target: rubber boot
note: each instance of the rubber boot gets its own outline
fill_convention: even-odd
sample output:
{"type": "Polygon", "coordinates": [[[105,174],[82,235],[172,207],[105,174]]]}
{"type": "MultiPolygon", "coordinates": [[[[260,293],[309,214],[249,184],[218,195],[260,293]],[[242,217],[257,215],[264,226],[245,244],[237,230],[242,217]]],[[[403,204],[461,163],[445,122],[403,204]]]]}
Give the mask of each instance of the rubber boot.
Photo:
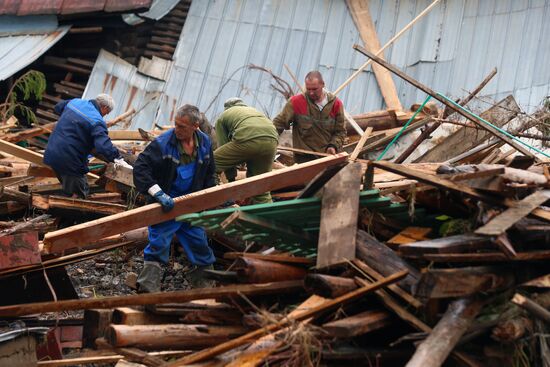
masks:
{"type": "MultiPolygon", "coordinates": [[[[138,277],[137,281],[137,285],[138,293],[151,293],[160,292],[161,285],[162,269],[160,263],[152,261],[145,261],[144,266],[141,272],[138,277]]],[[[148,311],[153,312],[157,309],[155,305],[145,305],[145,309],[148,311]]]]}
{"type": "Polygon", "coordinates": [[[185,275],[187,279],[192,288],[209,288],[214,287],[215,283],[214,281],[206,278],[205,270],[212,270],[214,265],[208,265],[206,266],[196,266],[185,275]]]}

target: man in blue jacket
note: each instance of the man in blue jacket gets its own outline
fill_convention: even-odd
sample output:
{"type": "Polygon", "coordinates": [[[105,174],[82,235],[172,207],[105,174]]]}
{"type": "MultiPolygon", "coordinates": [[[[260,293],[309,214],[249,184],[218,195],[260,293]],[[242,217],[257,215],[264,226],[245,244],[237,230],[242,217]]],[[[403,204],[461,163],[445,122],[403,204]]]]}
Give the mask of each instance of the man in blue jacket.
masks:
{"type": "MultiPolygon", "coordinates": [[[[139,192],[149,195],[162,205],[163,211],[170,211],[174,205],[173,198],[214,186],[216,182],[214,161],[211,142],[208,136],[199,130],[200,113],[197,107],[186,104],[177,110],[175,118],[175,128],[167,131],[152,141],[138,157],[133,170],[134,184],[139,192]]],[[[212,269],[215,258],[208,244],[206,234],[202,228],[192,226],[187,223],[170,220],[149,227],[149,243],[144,251],[144,266],[137,280],[139,292],[159,292],[162,270],[161,264],[167,264],[169,256],[170,244],[175,233],[194,269],[186,275],[192,287],[202,287],[210,284],[204,279],[204,269],[212,269]]]]}
{"type": "Polygon", "coordinates": [[[89,191],[89,186],[85,175],[88,173],[88,155],[91,153],[108,162],[113,162],[127,167],[131,167],[122,159],[119,151],[112,143],[108,135],[107,127],[103,117],[113,110],[114,104],[112,97],[106,94],[100,94],[93,100],[73,99],[60,102],[54,107],[55,111],[60,117],[52,134],[50,135],[44,156],[44,162],[54,170],[61,183],[64,194],[71,197],[87,198],[89,191]]]}

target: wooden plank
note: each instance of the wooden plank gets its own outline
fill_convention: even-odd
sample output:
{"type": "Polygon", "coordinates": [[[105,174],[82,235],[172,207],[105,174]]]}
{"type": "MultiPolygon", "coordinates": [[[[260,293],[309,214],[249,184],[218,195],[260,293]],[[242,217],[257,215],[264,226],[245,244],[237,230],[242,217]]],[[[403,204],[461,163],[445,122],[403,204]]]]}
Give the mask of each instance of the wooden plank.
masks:
{"type": "Polygon", "coordinates": [[[340,338],[348,338],[364,334],[386,327],[392,323],[392,317],[387,311],[379,310],[368,310],[359,314],[323,324],[322,328],[332,336],[340,338]]]}
{"type": "MultiPolygon", "coordinates": [[[[474,131],[465,127],[462,127],[444,139],[423,155],[414,161],[419,162],[443,162],[467,151],[472,148],[481,144],[491,136],[489,132],[483,131],[474,131]]],[[[501,127],[511,120],[521,111],[513,96],[509,95],[487,110],[483,112],[480,116],[495,125],[501,127]]]]}
{"type": "Polygon", "coordinates": [[[73,310],[102,309],[135,305],[159,304],[172,303],[180,303],[194,300],[215,298],[227,296],[233,296],[239,293],[246,295],[254,295],[277,294],[284,292],[295,292],[303,289],[303,281],[284,281],[286,282],[240,285],[234,285],[216,288],[207,288],[170,292],[163,292],[124,296],[70,300],[44,302],[5,306],[0,307],[0,317],[29,315],[30,314],[73,310]]]}
{"type": "Polygon", "coordinates": [[[416,295],[423,300],[445,298],[452,298],[470,296],[480,292],[488,292],[506,288],[514,285],[514,277],[511,273],[507,273],[501,269],[495,267],[482,266],[478,267],[471,267],[448,269],[430,269],[423,272],[416,290],[416,295]]]}
{"type": "MultiPolygon", "coordinates": [[[[120,213],[126,211],[126,205],[104,202],[65,197],[51,195],[48,199],[48,203],[49,209],[55,208],[69,210],[109,215],[120,213]]],[[[33,193],[33,200],[35,195],[33,193]]]]}
{"type": "MultiPolygon", "coordinates": [[[[46,360],[37,362],[37,366],[44,367],[68,367],[91,364],[102,364],[115,363],[125,356],[118,354],[112,354],[110,355],[102,355],[83,357],[68,358],[57,360],[46,360]]],[[[164,351],[160,352],[150,352],[149,354],[153,356],[164,357],[179,357],[183,355],[188,354],[190,352],[178,351],[164,351]]]]}
{"type": "MultiPolygon", "coordinates": [[[[144,138],[142,133],[140,131],[136,130],[110,130],[109,132],[109,136],[111,140],[130,140],[141,141],[145,141],[148,140],[144,138]]],[[[146,132],[147,134],[151,134],[156,136],[159,132],[146,132]]]]}
{"type": "Polygon", "coordinates": [[[385,61],[372,53],[357,45],[354,45],[354,49],[358,51],[371,59],[375,62],[391,71],[393,73],[419,89],[430,95],[462,116],[470,120],[483,129],[486,130],[514,148],[519,152],[527,156],[534,157],[533,153],[527,148],[498,130],[494,127],[487,124],[476,117],[465,112],[448,101],[426,86],[420,83],[385,61]]]}
{"type": "Polygon", "coordinates": [[[426,254],[430,254],[437,253],[442,254],[447,253],[470,252],[485,248],[493,241],[491,239],[481,235],[471,234],[464,234],[460,235],[457,235],[409,243],[400,245],[398,249],[400,254],[407,256],[418,256],[420,257],[426,254]]]}
{"type": "Polygon", "coordinates": [[[362,174],[362,167],[360,163],[355,162],[349,164],[338,172],[324,187],[322,202],[319,239],[318,244],[317,267],[320,268],[344,262],[355,258],[355,249],[359,204],[359,196],[362,174]]]}
{"type": "Polygon", "coordinates": [[[346,294],[333,300],[329,300],[298,315],[293,317],[288,316],[276,323],[274,323],[230,341],[208,349],[195,353],[171,363],[167,364],[166,367],[175,367],[184,366],[211,358],[220,354],[248,343],[253,340],[261,336],[275,331],[288,326],[293,322],[305,320],[314,317],[316,317],[326,312],[342,306],[344,304],[351,302],[398,280],[406,276],[407,271],[402,271],[375,283],[368,283],[356,290],[346,294]]]}
{"type": "MultiPolygon", "coordinates": [[[[0,139],[0,151],[7,153],[30,162],[43,166],[47,166],[43,161],[43,155],[24,148],[17,145],[0,139]]],[[[89,173],[87,175],[88,178],[97,179],[99,178],[99,176],[89,173]]]]}
{"type": "MultiPolygon", "coordinates": [[[[503,253],[499,252],[469,253],[429,254],[422,255],[421,257],[427,261],[452,263],[456,262],[461,263],[491,262],[532,261],[541,261],[550,260],[550,250],[538,250],[540,251],[517,252],[515,257],[511,258],[503,253]]],[[[416,255],[410,256],[405,254],[402,256],[411,257],[416,257],[416,255]]]]}
{"type": "Polygon", "coordinates": [[[498,236],[510,228],[517,222],[532,212],[536,208],[545,202],[550,198],[550,190],[542,190],[536,192],[517,202],[517,204],[513,207],[509,208],[492,219],[483,226],[474,231],[477,234],[492,236],[498,236]]]}
{"type": "Polygon", "coordinates": [[[135,187],[133,181],[133,170],[129,168],[116,165],[112,163],[108,163],[104,176],[112,180],[123,184],[130,187],[135,187]]]}
{"type": "MultiPolygon", "coordinates": [[[[376,29],[369,10],[369,0],[347,0],[346,2],[352,16],[352,18],[358,30],[362,40],[368,50],[374,53],[377,53],[380,58],[384,58],[383,52],[378,53],[381,48],[376,29]]],[[[404,110],[399,100],[398,94],[390,72],[379,65],[373,63],[372,68],[379,86],[387,108],[399,111],[404,110]]]]}
{"type": "Polygon", "coordinates": [[[224,203],[229,200],[238,200],[250,197],[265,192],[306,182],[326,167],[345,161],[347,157],[347,153],[341,153],[336,155],[301,164],[226,184],[213,187],[176,198],[174,209],[168,213],[163,212],[160,204],[151,204],[133,210],[70,227],[57,231],[49,233],[44,237],[45,251],[56,252],[67,248],[79,246],[107,236],[163,222],[184,214],[198,212],[224,203]]]}

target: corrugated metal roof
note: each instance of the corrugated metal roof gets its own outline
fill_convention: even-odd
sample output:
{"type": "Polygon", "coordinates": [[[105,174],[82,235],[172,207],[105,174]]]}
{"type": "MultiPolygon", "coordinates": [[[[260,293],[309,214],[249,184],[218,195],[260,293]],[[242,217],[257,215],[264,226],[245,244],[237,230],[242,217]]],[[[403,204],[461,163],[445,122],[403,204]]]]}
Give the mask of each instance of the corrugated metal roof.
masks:
{"type": "Polygon", "coordinates": [[[21,22],[13,21],[3,23],[2,20],[7,18],[0,17],[0,81],[4,80],[8,78],[30,64],[38,58],[64,36],[70,28],[70,26],[57,27],[57,20],[53,24],[51,17],[32,17],[33,28],[28,28],[29,24],[25,17],[17,18],[21,22]],[[11,28],[13,34],[8,33],[11,28]]]}
{"type": "Polygon", "coordinates": [[[158,20],[162,18],[172,10],[181,0],[154,0],[151,5],[148,11],[139,14],[140,16],[154,20],[158,20]]]}
{"type": "Polygon", "coordinates": [[[96,12],[100,11],[111,12],[118,12],[141,9],[147,9],[150,7],[152,0],[38,0],[6,0],[0,2],[0,15],[16,15],[21,16],[47,14],[70,14],[96,12]]]}
{"type": "MultiPolygon", "coordinates": [[[[334,90],[366,61],[365,57],[352,49],[352,44],[362,43],[344,0],[206,0],[193,1],[174,56],[174,65],[164,88],[164,97],[160,100],[158,115],[149,115],[149,122],[155,118],[164,124],[170,121],[176,107],[184,103],[193,103],[203,111],[214,101],[206,116],[212,121],[223,109],[223,100],[236,95],[274,118],[286,101],[270,87],[272,80],[268,74],[243,68],[246,64],[255,64],[270,69],[287,80],[293,80],[283,67],[286,63],[301,82],[308,70],[317,69],[323,73],[328,89],[334,90]]],[[[496,99],[512,93],[522,107],[530,112],[550,91],[550,0],[444,0],[385,52],[387,60],[421,82],[451,97],[461,97],[476,86],[495,66],[499,73],[480,94],[496,99]]],[[[400,30],[430,4],[431,0],[370,0],[370,9],[382,45],[400,30]]],[[[360,74],[340,95],[350,113],[361,113],[386,108],[371,70],[360,74]]],[[[393,76],[402,105],[409,106],[424,99],[424,93],[393,76]]]]}
{"type": "MultiPolygon", "coordinates": [[[[131,128],[133,129],[142,128],[148,130],[153,127],[155,115],[158,108],[159,101],[165,82],[140,73],[137,68],[116,56],[104,50],[101,50],[98,57],[91,74],[82,98],[91,99],[101,93],[106,93],[111,95],[115,101],[115,107],[105,119],[111,119],[123,113],[132,107],[141,111],[132,119],[131,128]]],[[[120,126],[115,126],[114,129],[123,128],[120,126]]]]}

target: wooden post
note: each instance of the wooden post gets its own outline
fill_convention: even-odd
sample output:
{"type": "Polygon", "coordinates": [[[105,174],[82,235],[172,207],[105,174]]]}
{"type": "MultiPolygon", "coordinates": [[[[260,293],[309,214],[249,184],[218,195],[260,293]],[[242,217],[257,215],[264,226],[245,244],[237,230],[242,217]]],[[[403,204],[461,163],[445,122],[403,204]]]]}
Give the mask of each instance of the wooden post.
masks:
{"type": "Polygon", "coordinates": [[[240,257],[235,263],[233,270],[235,270],[240,281],[248,283],[261,283],[279,281],[303,279],[307,272],[304,268],[302,268],[290,265],[250,258],[240,257]]]}
{"type": "Polygon", "coordinates": [[[327,298],[335,298],[359,288],[353,279],[322,274],[308,274],[304,280],[304,286],[308,292],[314,294],[327,298]]]}

